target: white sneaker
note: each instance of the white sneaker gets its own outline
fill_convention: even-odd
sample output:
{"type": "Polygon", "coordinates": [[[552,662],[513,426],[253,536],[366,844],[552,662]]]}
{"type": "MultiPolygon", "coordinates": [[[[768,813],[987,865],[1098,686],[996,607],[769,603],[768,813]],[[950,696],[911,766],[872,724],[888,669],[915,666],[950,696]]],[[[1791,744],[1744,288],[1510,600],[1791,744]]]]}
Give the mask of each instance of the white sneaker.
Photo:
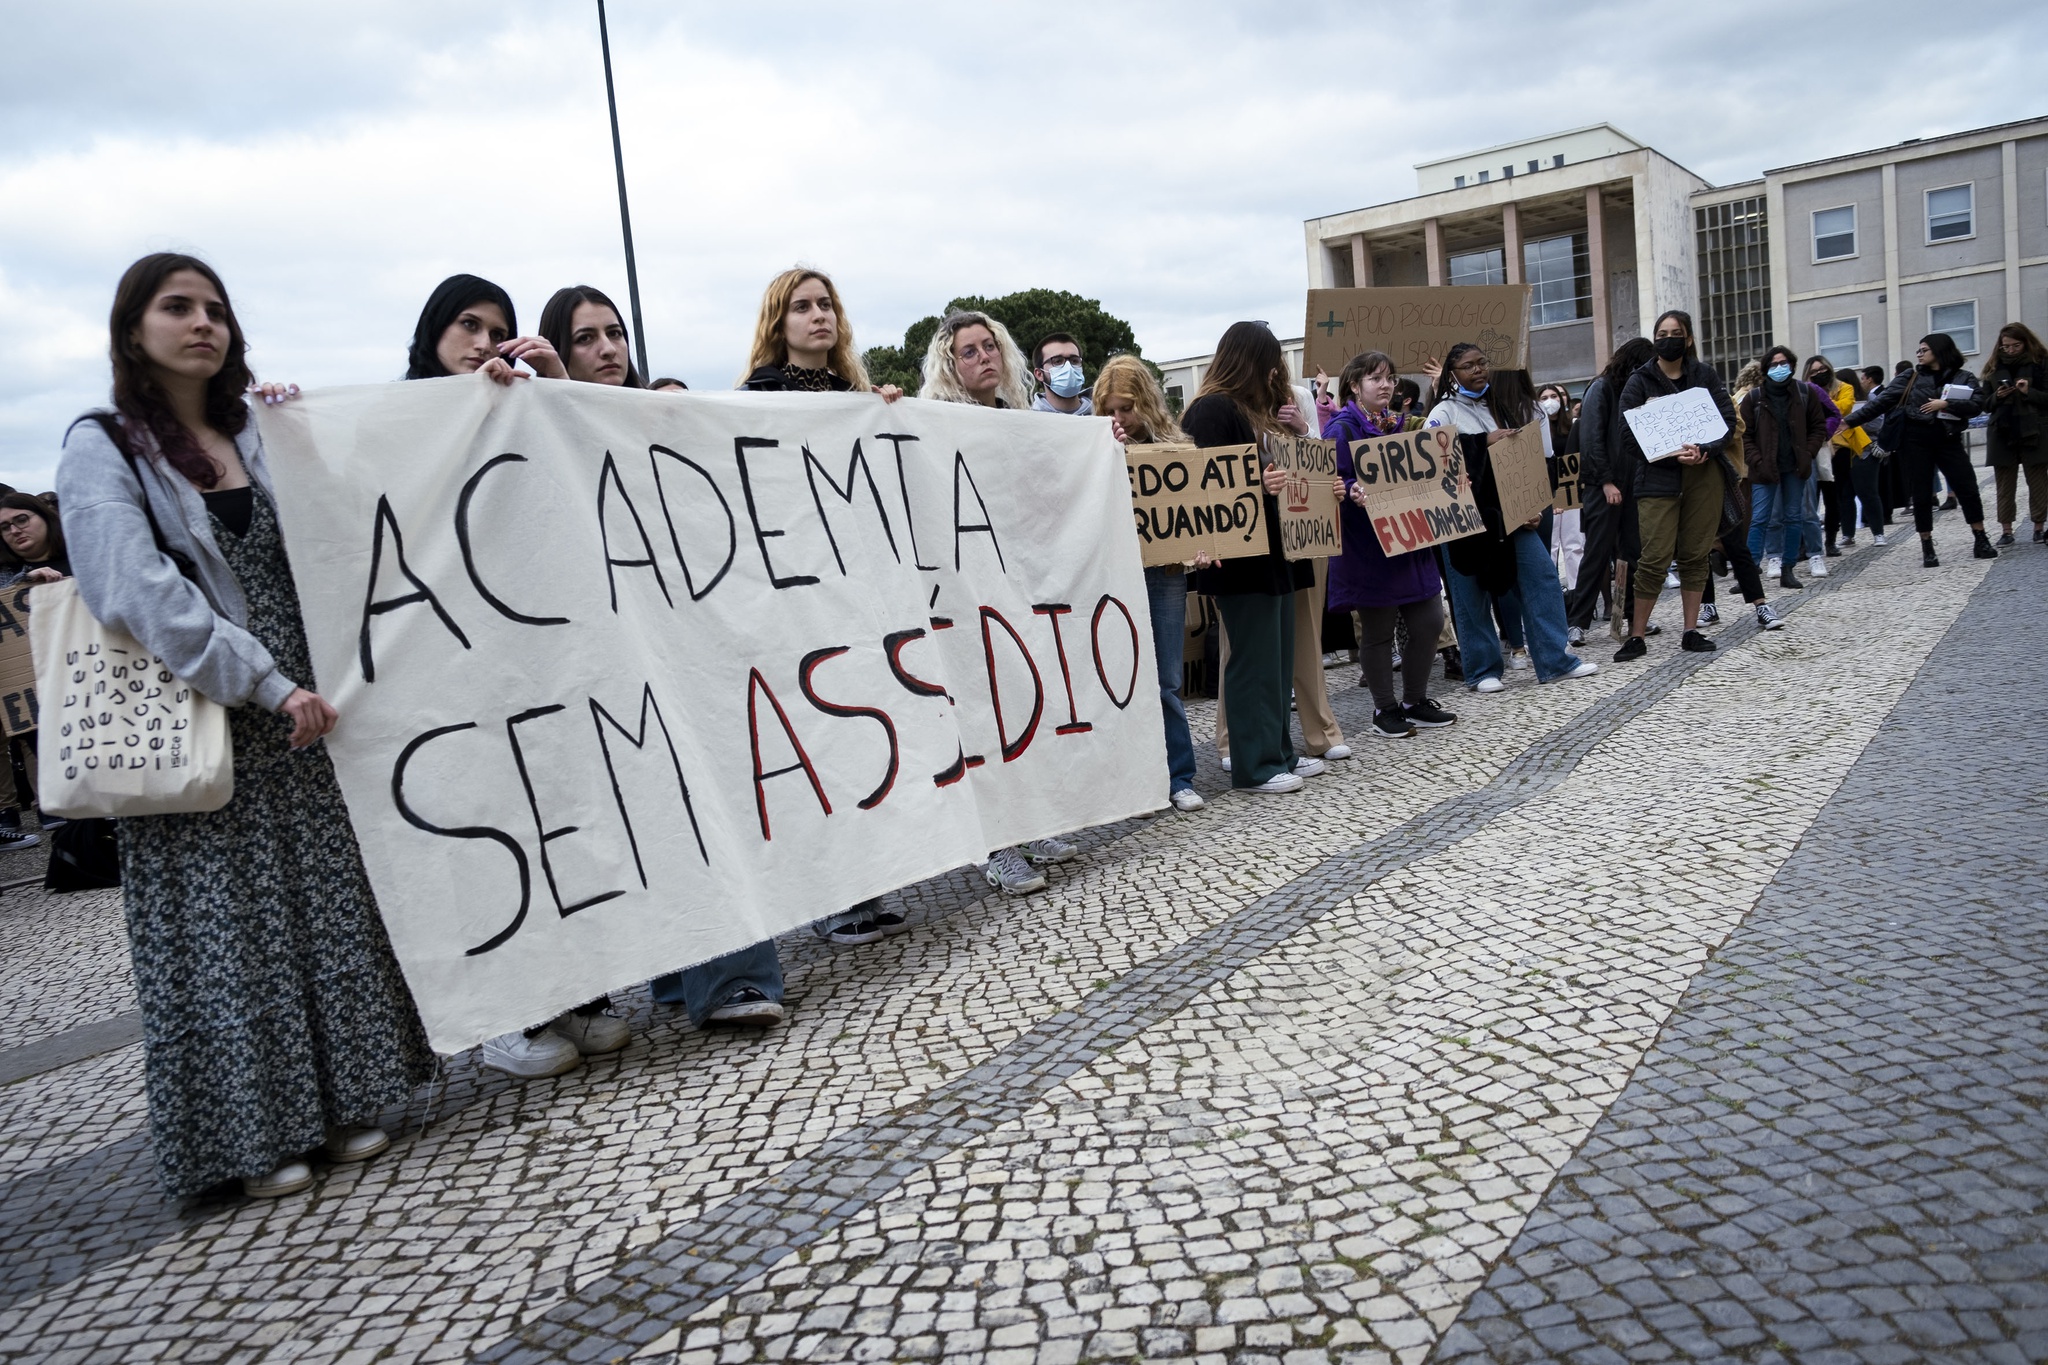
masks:
{"type": "Polygon", "coordinates": [[[1303,777],[1291,772],[1283,772],[1248,790],[1256,793],[1273,794],[1295,792],[1304,785],[1303,777]]]}
{"type": "Polygon", "coordinates": [[[1060,863],[1073,858],[1078,852],[1078,846],[1057,838],[1048,837],[1030,842],[1022,846],[1022,852],[1033,863],[1060,863]]]}
{"type": "Polygon", "coordinates": [[[1873,533],[1871,544],[1875,547],[1885,547],[1888,543],[1885,534],[1881,532],[1873,533]]]}
{"type": "Polygon", "coordinates": [[[1682,584],[1675,570],[1668,570],[1663,587],[1667,590],[1677,590],[1681,588],[1682,584]]]}
{"type": "Polygon", "coordinates": [[[1224,755],[1219,758],[1220,765],[1223,771],[1228,772],[1232,771],[1232,760],[1228,755],[1224,755]]]}
{"type": "Polygon", "coordinates": [[[1529,670],[1532,666],[1526,649],[1519,648],[1508,651],[1505,662],[1505,667],[1510,670],[1529,670]]]}
{"type": "Polygon", "coordinates": [[[303,1160],[290,1160],[282,1163],[264,1176],[243,1178],[242,1183],[245,1194],[252,1198],[276,1198],[300,1192],[312,1184],[313,1178],[311,1168],[303,1160]]]}
{"type": "Polygon", "coordinates": [[[1474,690],[1483,693],[1495,693],[1505,690],[1505,683],[1500,677],[1490,676],[1475,684],[1474,690]]]}
{"type": "Polygon", "coordinates": [[[1016,848],[1005,848],[992,853],[982,870],[989,885],[1011,895],[1022,895],[1043,890],[1047,884],[1045,876],[1033,867],[1016,848]]]}
{"type": "Polygon", "coordinates": [[[1761,576],[1767,578],[1776,578],[1780,576],[1782,571],[1782,560],[1780,556],[1771,555],[1765,557],[1761,570],[1761,576]]]}
{"type": "Polygon", "coordinates": [[[486,1041],[482,1046],[480,1060],[483,1065],[515,1077],[538,1078],[559,1075],[574,1070],[581,1064],[582,1054],[575,1044],[565,1037],[551,1031],[529,1038],[523,1032],[515,1031],[486,1041]]]}
{"type": "Polygon", "coordinates": [[[1326,765],[1320,758],[1308,756],[1299,756],[1296,761],[1292,772],[1303,778],[1323,775],[1326,771],[1326,765]]]}
{"type": "Polygon", "coordinates": [[[1327,761],[1343,761],[1352,758],[1352,752],[1349,746],[1345,744],[1338,744],[1332,746],[1319,756],[1327,761]]]}
{"type": "Polygon", "coordinates": [[[1553,681],[1579,679],[1592,676],[1598,673],[1599,669],[1598,665],[1591,661],[1582,661],[1576,667],[1553,681]]]}
{"type": "Polygon", "coordinates": [[[329,1161],[340,1164],[361,1162],[380,1154],[390,1146],[390,1138],[385,1131],[377,1127],[328,1128],[326,1139],[318,1150],[329,1161]]]}
{"type": "Polygon", "coordinates": [[[1810,557],[1807,567],[1809,575],[1813,577],[1822,578],[1827,577],[1829,572],[1823,555],[1815,555],[1810,557]]]}
{"type": "Polygon", "coordinates": [[[1171,794],[1171,802],[1175,809],[1184,812],[1189,812],[1203,808],[1205,802],[1202,796],[1193,788],[1183,788],[1171,794]]]}
{"type": "Polygon", "coordinates": [[[579,1015],[572,1012],[559,1017],[549,1025],[550,1033],[563,1038],[575,1046],[581,1055],[601,1055],[617,1051],[625,1047],[630,1039],[630,1027],[625,1020],[605,1014],[579,1015]]]}

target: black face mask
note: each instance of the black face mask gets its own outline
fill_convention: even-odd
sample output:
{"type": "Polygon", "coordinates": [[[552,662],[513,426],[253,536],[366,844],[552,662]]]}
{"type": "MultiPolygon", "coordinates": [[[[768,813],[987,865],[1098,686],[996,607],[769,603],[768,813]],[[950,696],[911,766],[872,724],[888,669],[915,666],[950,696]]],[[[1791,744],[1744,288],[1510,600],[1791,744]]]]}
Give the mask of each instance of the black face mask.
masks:
{"type": "Polygon", "coordinates": [[[1916,366],[1917,371],[1922,374],[1933,375],[1940,372],[1938,364],[1930,363],[1926,364],[1920,364],[1916,366]]]}
{"type": "Polygon", "coordinates": [[[1656,338],[1653,345],[1655,353],[1660,360],[1675,361],[1681,359],[1685,353],[1685,339],[1674,335],[1656,338]]]}

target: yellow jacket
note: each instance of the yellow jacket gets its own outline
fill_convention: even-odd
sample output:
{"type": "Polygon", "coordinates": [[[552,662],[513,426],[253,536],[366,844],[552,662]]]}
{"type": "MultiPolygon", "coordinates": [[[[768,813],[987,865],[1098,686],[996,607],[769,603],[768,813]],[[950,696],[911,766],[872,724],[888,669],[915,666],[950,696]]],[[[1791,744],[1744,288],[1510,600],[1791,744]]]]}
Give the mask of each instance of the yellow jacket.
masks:
{"type": "MultiPolygon", "coordinates": [[[[1839,429],[1832,439],[1832,444],[1846,449],[1853,455],[1861,455],[1870,444],[1871,439],[1861,427],[1839,429]]],[[[1848,382],[1837,379],[1831,397],[1842,414],[1846,416],[1855,405],[1855,390],[1848,382]]]]}

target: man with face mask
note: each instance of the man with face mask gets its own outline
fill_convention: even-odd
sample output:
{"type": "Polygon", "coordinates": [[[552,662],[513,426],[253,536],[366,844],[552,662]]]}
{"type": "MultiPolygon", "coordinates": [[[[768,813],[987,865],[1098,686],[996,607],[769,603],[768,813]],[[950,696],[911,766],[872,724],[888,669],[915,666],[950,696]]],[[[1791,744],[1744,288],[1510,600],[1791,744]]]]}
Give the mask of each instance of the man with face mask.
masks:
{"type": "Polygon", "coordinates": [[[1032,402],[1033,410],[1057,412],[1073,415],[1093,415],[1092,402],[1087,392],[1080,345],[1071,335],[1056,331],[1040,340],[1033,351],[1033,373],[1040,387],[1032,402]]]}

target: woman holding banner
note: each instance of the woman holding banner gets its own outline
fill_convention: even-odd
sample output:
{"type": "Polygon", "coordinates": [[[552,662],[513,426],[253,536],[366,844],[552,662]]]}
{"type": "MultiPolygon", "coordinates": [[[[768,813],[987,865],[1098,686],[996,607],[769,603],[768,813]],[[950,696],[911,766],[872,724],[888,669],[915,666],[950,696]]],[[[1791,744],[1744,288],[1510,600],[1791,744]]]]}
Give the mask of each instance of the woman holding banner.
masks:
{"type": "Polygon", "coordinates": [[[539,324],[540,336],[560,359],[567,379],[633,388],[646,388],[645,381],[631,362],[629,337],[620,312],[607,295],[593,287],[581,285],[556,290],[544,307],[539,324]]]}
{"type": "MultiPolygon", "coordinates": [[[[1186,572],[1179,563],[1146,567],[1145,573],[1165,735],[1172,805],[1183,812],[1199,809],[1206,803],[1193,786],[1197,761],[1181,695],[1187,590],[1186,572]]],[[[1157,380],[1143,362],[1127,354],[1110,357],[1100,371],[1091,397],[1094,413],[1111,418],[1117,439],[1124,444],[1160,444],[1186,439],[1170,413],[1157,380]]]]}
{"type": "MultiPolygon", "coordinates": [[[[309,1151],[342,1163],[367,1159],[389,1146],[374,1117],[430,1077],[434,1058],[381,921],[328,753],[317,743],[336,723],[335,709],[315,692],[299,601],[281,537],[262,442],[243,393],[251,386],[243,335],[217,274],[193,257],[162,252],[136,261],[119,281],[110,320],[114,410],[84,417],[68,432],[57,481],[79,593],[98,621],[133,635],[193,688],[230,709],[235,794],[218,811],[128,817],[121,822],[123,895],[144,1038],[150,1124],[161,1181],[174,1198],[236,1180],[255,1197],[287,1195],[310,1185],[309,1151]]],[[[282,401],[297,390],[265,386],[263,401],[282,401]]]]}
{"type": "Polygon", "coordinates": [[[1398,377],[1391,357],[1375,350],[1352,358],[1341,374],[1338,391],[1349,400],[1324,424],[1324,435],[1335,442],[1337,467],[1346,491],[1341,504],[1343,552],[1329,566],[1330,609],[1357,612],[1361,625],[1359,648],[1363,678],[1373,695],[1375,711],[1371,732],[1381,738],[1408,738],[1419,728],[1440,728],[1457,720],[1425,694],[1435,655],[1430,646],[1440,638],[1444,621],[1441,578],[1432,548],[1391,555],[1384,553],[1366,510],[1365,486],[1356,481],[1351,444],[1410,429],[1409,423],[1389,410],[1398,377]],[[1409,645],[1401,663],[1402,688],[1398,699],[1394,687],[1396,623],[1405,624],[1409,645]]]}
{"type": "Polygon", "coordinates": [[[431,294],[420,315],[408,354],[407,381],[481,372],[506,385],[514,381],[516,363],[523,360],[540,376],[561,379],[568,375],[554,347],[542,337],[518,337],[515,308],[506,290],[476,275],[455,274],[442,281],[431,294]]]}
{"type": "MultiPolygon", "coordinates": [[[[1506,663],[1493,615],[1496,604],[1505,618],[1521,621],[1539,682],[1589,677],[1598,666],[1579,659],[1569,650],[1562,591],[1555,566],[1539,532],[1540,516],[1518,527],[1503,524],[1487,450],[1534,420],[1538,412],[1525,379],[1516,371],[1495,378],[1485,353],[1469,342],[1453,345],[1435,382],[1435,402],[1425,422],[1430,427],[1450,426],[1458,430],[1472,475],[1474,497],[1488,532],[1452,541],[1445,547],[1454,621],[1466,685],[1479,692],[1501,692],[1506,663]]],[[[1546,456],[1550,455],[1548,423],[1539,424],[1546,456]]]]}

